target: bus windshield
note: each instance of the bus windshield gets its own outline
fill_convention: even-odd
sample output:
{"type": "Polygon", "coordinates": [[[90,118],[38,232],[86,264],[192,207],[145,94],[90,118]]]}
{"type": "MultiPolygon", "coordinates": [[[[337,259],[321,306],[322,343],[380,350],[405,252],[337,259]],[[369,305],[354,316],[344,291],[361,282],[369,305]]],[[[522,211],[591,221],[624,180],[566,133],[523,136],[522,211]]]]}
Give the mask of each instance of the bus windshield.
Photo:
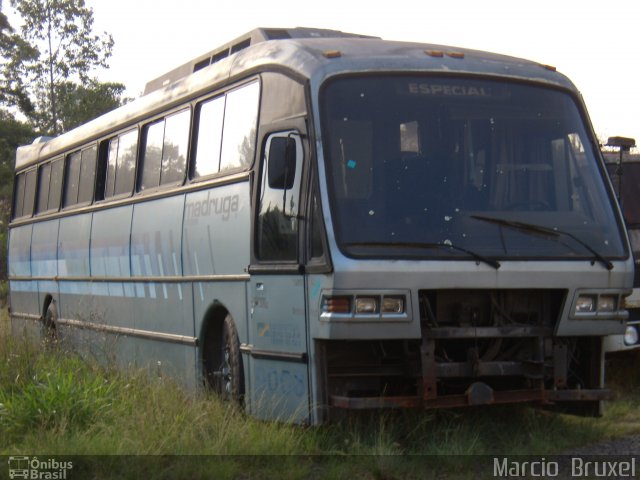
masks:
{"type": "Polygon", "coordinates": [[[331,80],[322,92],[323,143],[333,225],[338,245],[345,255],[356,257],[402,258],[469,258],[477,255],[493,258],[549,258],[586,259],[624,257],[626,253],[616,217],[582,117],[572,97],[563,91],[526,84],[467,78],[388,75],[347,77],[331,80]]]}

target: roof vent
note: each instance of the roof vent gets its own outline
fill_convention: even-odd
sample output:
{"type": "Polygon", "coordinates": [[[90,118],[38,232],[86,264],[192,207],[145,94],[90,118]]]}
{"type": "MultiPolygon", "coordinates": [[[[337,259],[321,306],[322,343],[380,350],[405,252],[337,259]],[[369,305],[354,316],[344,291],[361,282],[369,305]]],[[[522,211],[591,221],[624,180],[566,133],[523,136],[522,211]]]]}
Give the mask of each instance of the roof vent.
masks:
{"type": "Polygon", "coordinates": [[[261,42],[291,39],[324,38],[378,38],[364,35],[354,34],[332,30],[308,28],[276,29],[270,29],[258,28],[187,63],[147,83],[143,95],[150,93],[206,67],[213,64],[250,46],[261,42]]]}
{"type": "Polygon", "coordinates": [[[289,39],[292,37],[286,29],[266,29],[265,32],[269,39],[273,40],[282,39],[289,39]]]}

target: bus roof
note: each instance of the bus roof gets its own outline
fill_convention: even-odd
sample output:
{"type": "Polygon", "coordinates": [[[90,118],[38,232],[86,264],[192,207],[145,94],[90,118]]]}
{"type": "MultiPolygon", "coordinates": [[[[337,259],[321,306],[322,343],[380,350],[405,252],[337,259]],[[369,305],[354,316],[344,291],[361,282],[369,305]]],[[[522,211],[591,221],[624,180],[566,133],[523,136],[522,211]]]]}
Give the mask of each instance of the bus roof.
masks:
{"type": "Polygon", "coordinates": [[[285,69],[316,84],[333,75],[351,72],[437,72],[453,74],[482,75],[539,82],[574,90],[574,85],[554,68],[531,61],[480,51],[437,45],[383,40],[379,38],[320,29],[258,29],[187,63],[150,82],[142,97],[57,137],[17,148],[16,169],[23,169],[41,160],[81,146],[208,91],[216,87],[241,78],[243,74],[274,68],[285,69]]]}

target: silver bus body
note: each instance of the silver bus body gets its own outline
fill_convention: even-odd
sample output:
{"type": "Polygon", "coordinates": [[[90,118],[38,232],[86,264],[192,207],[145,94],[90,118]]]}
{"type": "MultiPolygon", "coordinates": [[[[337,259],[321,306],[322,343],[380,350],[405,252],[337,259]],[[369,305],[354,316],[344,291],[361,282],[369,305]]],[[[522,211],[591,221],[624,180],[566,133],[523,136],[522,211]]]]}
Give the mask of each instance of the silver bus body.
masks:
{"type": "Polygon", "coordinates": [[[424,44],[386,41],[319,30],[259,30],[154,81],[145,96],[55,139],[18,149],[16,192],[9,244],[11,312],[15,332],[56,335],[112,356],[118,363],[146,366],[168,372],[192,388],[206,383],[224,395],[242,399],[248,412],[259,417],[316,424],[328,420],[336,410],[379,408],[434,408],[524,402],[571,408],[594,415],[605,397],[602,337],[624,331],[623,298],[631,292],[633,269],[628,240],[581,97],[570,81],[549,66],[493,54],[424,44]],[[95,179],[86,198],[65,172],[84,171],[83,154],[95,179]],[[171,156],[173,133],[181,114],[189,118],[184,152],[171,156]],[[231,127],[240,116],[250,123],[237,145],[225,146],[236,130],[231,127]],[[201,126],[215,124],[216,101],[225,102],[224,122],[211,134],[201,126]],[[121,163],[133,180],[120,188],[115,172],[121,163]],[[198,162],[215,150],[217,166],[198,162]],[[164,124],[164,144],[151,134],[164,124]],[[45,168],[49,194],[42,193],[45,168]],[[160,172],[146,166],[156,160],[160,172]]]}

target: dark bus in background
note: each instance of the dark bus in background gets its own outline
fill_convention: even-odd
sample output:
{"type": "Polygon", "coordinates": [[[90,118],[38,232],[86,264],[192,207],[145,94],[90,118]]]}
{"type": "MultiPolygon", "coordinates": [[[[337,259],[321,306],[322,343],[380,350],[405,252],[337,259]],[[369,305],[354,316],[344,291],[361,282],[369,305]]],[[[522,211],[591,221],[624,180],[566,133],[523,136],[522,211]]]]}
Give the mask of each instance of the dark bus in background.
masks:
{"type": "Polygon", "coordinates": [[[633,289],[633,293],[625,299],[625,306],[629,313],[626,329],[624,335],[612,335],[605,339],[605,353],[631,350],[640,347],[640,270],[639,266],[640,256],[640,154],[630,154],[630,149],[636,146],[635,139],[623,137],[610,137],[606,145],[620,150],[616,153],[603,153],[607,169],[617,196],[626,226],[635,264],[635,271],[633,289]]]}

